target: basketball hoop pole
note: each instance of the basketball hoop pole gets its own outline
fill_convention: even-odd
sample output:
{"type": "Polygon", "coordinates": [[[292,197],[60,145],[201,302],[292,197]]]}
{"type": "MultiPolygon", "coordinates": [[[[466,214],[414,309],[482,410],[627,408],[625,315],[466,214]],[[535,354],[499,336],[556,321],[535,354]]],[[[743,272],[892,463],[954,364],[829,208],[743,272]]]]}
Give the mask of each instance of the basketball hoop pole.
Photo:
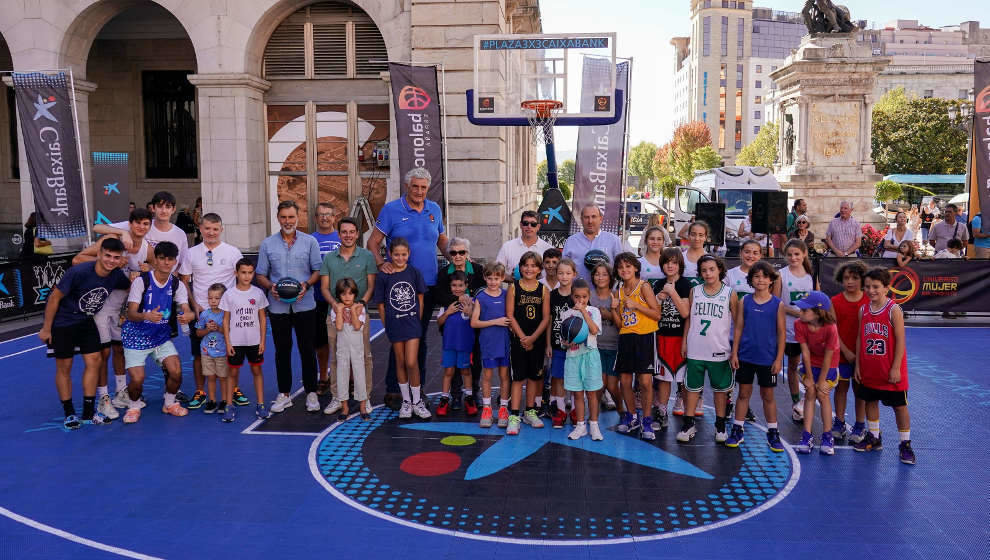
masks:
{"type": "Polygon", "coordinates": [[[545,142],[545,149],[547,164],[547,180],[550,188],[559,189],[557,173],[557,165],[555,155],[555,151],[553,139],[553,132],[552,125],[546,124],[543,131],[545,142]]]}

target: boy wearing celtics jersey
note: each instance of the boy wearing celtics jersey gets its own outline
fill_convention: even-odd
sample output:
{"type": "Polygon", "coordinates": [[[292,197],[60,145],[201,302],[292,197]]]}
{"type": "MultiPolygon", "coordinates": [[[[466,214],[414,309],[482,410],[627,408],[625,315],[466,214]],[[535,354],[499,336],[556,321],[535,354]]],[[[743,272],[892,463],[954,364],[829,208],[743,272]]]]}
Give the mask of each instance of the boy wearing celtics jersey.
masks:
{"type": "Polygon", "coordinates": [[[694,413],[699,394],[703,389],[706,371],[713,391],[716,413],[716,443],[724,443],[728,437],[726,426],[726,409],[727,397],[733,386],[733,376],[729,362],[731,350],[731,319],[739,303],[731,288],[722,281],[726,275],[726,266],[720,258],[704,255],[698,261],[698,272],[704,283],[693,288],[690,297],[690,316],[685,325],[685,334],[682,344],[682,352],[687,361],[685,380],[686,396],[684,422],[683,427],[676,437],[677,441],[685,443],[694,438],[697,432],[694,419],[694,413]]]}

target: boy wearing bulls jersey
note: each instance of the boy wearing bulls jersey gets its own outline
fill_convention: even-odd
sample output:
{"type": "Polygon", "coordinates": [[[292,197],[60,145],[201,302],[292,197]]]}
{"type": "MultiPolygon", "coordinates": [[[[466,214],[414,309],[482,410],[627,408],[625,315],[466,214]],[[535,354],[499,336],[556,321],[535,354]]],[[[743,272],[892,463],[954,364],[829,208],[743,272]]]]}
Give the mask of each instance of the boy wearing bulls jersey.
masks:
{"type": "Polygon", "coordinates": [[[879,402],[893,408],[900,438],[899,455],[901,463],[914,465],[916,461],[910,439],[910,418],[907,406],[908,372],[907,368],[904,319],[902,309],[887,297],[891,276],[885,268],[873,268],[865,274],[865,290],[870,302],[860,309],[860,315],[854,374],[854,390],[857,398],[865,401],[868,432],[862,441],[855,445],[854,450],[862,452],[882,449],[882,441],[879,428],[879,402]]]}

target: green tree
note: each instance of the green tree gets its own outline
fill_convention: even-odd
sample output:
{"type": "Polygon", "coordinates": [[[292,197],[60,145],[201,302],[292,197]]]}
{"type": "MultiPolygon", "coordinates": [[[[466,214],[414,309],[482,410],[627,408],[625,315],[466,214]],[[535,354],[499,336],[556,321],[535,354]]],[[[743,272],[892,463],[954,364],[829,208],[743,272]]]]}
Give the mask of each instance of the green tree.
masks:
{"type": "Polygon", "coordinates": [[[885,203],[898,199],[902,196],[904,185],[891,180],[883,180],[875,183],[875,198],[878,202],[885,203]]]}
{"type": "Polygon", "coordinates": [[[966,152],[968,133],[960,126],[963,122],[960,109],[966,101],[937,98],[918,98],[907,95],[901,87],[884,94],[874,108],[872,124],[872,156],[878,173],[885,175],[900,173],[923,174],[960,174],[965,172],[966,152]]]}
{"type": "Polygon", "coordinates": [[[706,170],[722,166],[723,162],[721,156],[710,146],[705,146],[692,152],[691,157],[691,179],[696,171],[706,170]]]}
{"type": "Polygon", "coordinates": [[[768,123],[762,127],[757,135],[751,143],[742,148],[737,157],[736,164],[746,166],[755,166],[772,167],[778,156],[778,139],[779,129],[776,123],[768,123]]]}
{"type": "Polygon", "coordinates": [[[660,190],[660,194],[667,199],[673,199],[676,194],[676,189],[679,184],[678,180],[672,176],[668,175],[661,178],[657,183],[660,190]]]}
{"type": "MultiPolygon", "coordinates": [[[[558,165],[558,185],[562,186],[563,182],[573,186],[575,175],[575,164],[574,160],[567,159],[558,165]]],[[[549,187],[547,176],[548,169],[547,160],[539,161],[537,169],[537,181],[542,193],[549,187]]]]}
{"type": "Polygon", "coordinates": [[[628,157],[628,169],[631,175],[638,176],[640,180],[641,187],[645,187],[651,184],[655,178],[653,167],[653,160],[657,152],[658,148],[654,143],[644,141],[631,148],[628,157]]]}
{"type": "Polygon", "coordinates": [[[546,160],[538,162],[537,173],[537,183],[541,191],[544,192],[548,188],[547,171],[548,166],[546,160]]]}

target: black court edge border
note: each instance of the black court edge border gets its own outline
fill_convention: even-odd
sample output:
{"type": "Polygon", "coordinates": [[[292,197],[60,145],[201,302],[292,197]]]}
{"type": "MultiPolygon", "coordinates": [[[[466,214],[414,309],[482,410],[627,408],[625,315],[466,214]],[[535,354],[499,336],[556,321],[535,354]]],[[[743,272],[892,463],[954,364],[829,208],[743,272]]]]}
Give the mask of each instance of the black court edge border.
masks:
{"type": "MultiPolygon", "coordinates": [[[[717,529],[747,520],[773,507],[784,499],[793,491],[800,479],[801,471],[800,460],[790,444],[784,441],[785,452],[789,455],[792,466],[791,476],[786,485],[772,498],[763,504],[735,517],[702,526],[666,534],[608,539],[583,540],[575,539],[566,540],[530,539],[503,537],[495,537],[427,526],[388,515],[363,505],[345,495],[331,485],[320,473],[317,458],[318,450],[323,439],[333,430],[356,417],[359,417],[359,413],[353,413],[344,421],[336,421],[321,432],[315,437],[309,449],[308,460],[310,471],[315,480],[330,494],[346,505],[377,518],[409,528],[457,538],[512,544],[538,546],[600,546],[661,540],[693,535],[717,529]]],[[[751,424],[765,432],[767,428],[760,424],[751,424]]],[[[380,403],[371,410],[385,406],[380,403]]],[[[431,397],[440,393],[430,393],[431,397]]]]}

